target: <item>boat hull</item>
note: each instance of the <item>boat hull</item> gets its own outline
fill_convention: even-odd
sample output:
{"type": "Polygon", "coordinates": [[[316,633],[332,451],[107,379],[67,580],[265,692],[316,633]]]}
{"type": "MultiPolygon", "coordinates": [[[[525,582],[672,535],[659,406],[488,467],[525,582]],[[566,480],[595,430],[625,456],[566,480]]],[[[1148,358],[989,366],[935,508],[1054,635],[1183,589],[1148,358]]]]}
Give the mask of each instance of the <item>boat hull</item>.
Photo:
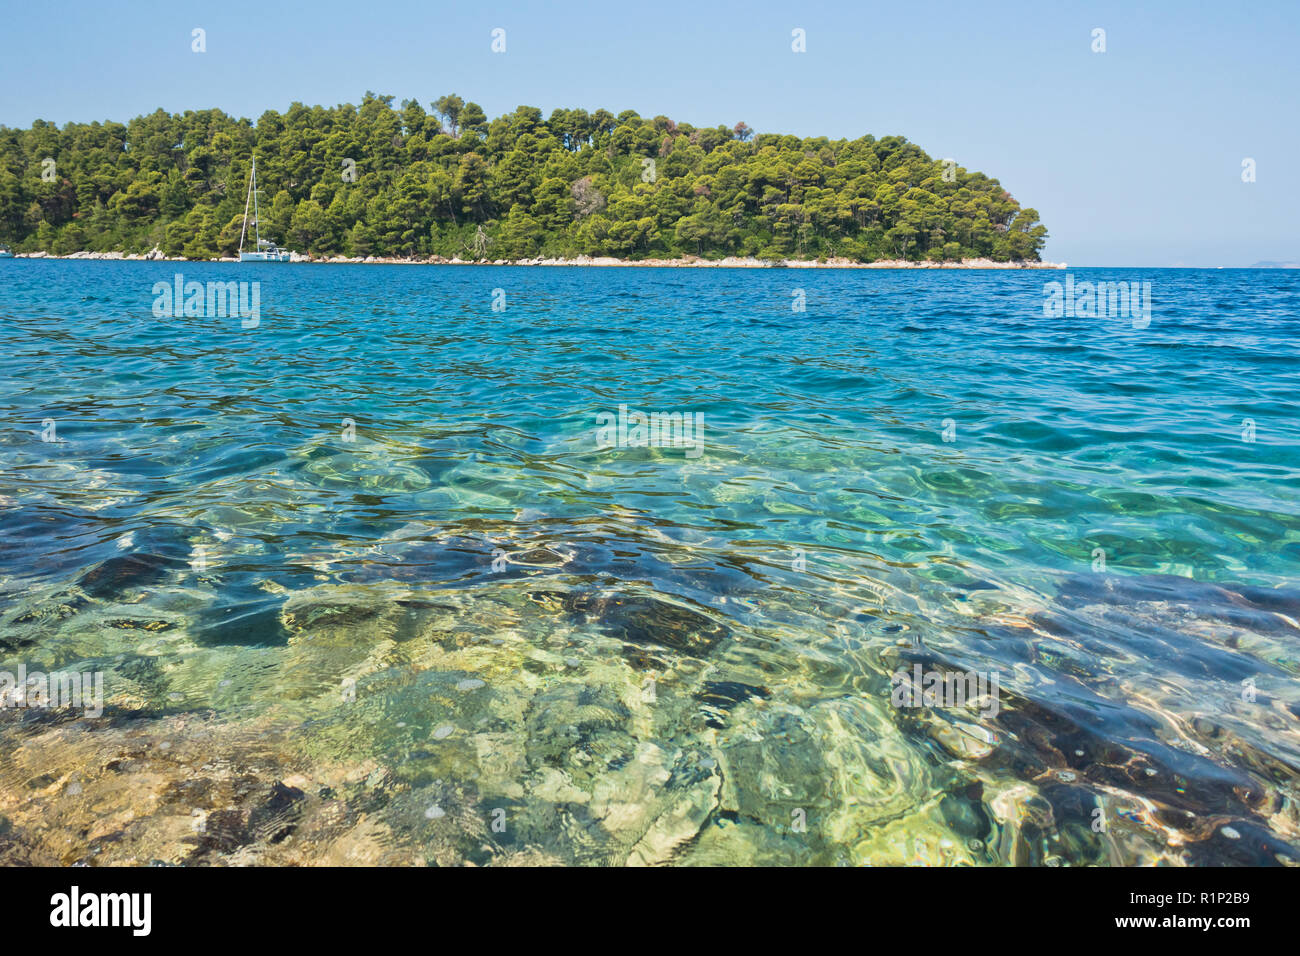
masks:
{"type": "Polygon", "coordinates": [[[241,252],[239,256],[239,262],[289,262],[291,258],[291,254],[287,252],[277,252],[273,253],[263,252],[241,252]]]}

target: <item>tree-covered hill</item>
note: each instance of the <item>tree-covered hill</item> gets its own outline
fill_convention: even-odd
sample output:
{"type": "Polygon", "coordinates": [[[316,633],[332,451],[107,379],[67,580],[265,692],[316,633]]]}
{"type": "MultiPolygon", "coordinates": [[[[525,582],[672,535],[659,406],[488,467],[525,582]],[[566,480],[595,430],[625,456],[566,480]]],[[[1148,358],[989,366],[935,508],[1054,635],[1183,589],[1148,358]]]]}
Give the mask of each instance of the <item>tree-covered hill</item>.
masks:
{"type": "Polygon", "coordinates": [[[394,109],[391,97],[367,93],[360,106],[308,107],[296,103],[285,113],[267,112],[254,124],[213,109],[172,115],[161,110],[129,122],[56,125],[39,120],[29,129],[0,128],[0,239],[18,251],[144,252],[158,245],[168,255],[202,259],[233,254],[238,244],[251,156],[257,154],[263,233],[291,249],[318,254],[500,258],[595,255],[625,258],[748,255],[773,258],[954,259],[983,256],[999,260],[1036,260],[1047,235],[1034,209],[1022,208],[996,180],[932,158],[901,136],[839,140],[753,133],[744,125],[697,128],[660,116],[645,120],[634,112],[556,110],[545,120],[540,110],[525,106],[489,122],[480,106],[446,95],[428,112],[412,99],[394,109]]]}

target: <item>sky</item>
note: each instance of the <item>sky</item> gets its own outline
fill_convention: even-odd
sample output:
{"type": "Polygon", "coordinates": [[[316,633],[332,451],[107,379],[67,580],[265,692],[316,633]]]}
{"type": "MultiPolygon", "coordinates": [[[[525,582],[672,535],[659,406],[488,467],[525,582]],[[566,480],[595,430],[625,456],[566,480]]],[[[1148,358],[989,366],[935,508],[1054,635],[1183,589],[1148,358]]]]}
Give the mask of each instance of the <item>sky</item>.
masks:
{"type": "Polygon", "coordinates": [[[366,90],[428,104],[443,93],[457,93],[494,117],[519,105],[635,111],[707,127],[744,121],[756,131],[836,138],[903,135],[931,154],[996,177],[1023,205],[1035,208],[1051,233],[1043,258],[1078,266],[1246,266],[1260,260],[1300,261],[1300,0],[1128,2],[898,2],[724,2],[661,0],[478,2],[315,0],[309,4],[132,0],[127,3],[0,1],[0,126],[27,127],[34,121],[124,121],[154,110],[218,109],[255,119],[268,109],[359,102],[366,90]],[[206,31],[206,53],[192,51],[194,28],[206,31]],[[492,31],[505,29],[505,52],[492,52],[492,31]],[[1243,182],[1243,160],[1254,159],[1255,182],[1243,182]],[[804,31],[806,52],[792,51],[795,29],[804,31]],[[1096,29],[1105,30],[1105,52],[1094,52],[1096,29]]]}

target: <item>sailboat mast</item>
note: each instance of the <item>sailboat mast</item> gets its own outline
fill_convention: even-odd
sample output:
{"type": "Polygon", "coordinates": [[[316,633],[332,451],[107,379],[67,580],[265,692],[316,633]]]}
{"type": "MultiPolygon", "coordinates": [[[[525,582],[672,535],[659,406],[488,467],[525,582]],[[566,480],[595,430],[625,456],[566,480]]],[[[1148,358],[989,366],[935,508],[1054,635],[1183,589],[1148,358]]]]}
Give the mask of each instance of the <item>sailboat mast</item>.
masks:
{"type": "Polygon", "coordinates": [[[252,161],[252,194],[254,210],[254,220],[256,248],[259,252],[261,249],[260,236],[260,217],[258,213],[258,204],[255,172],[256,170],[255,155],[252,161]]]}
{"type": "MultiPolygon", "coordinates": [[[[249,202],[252,197],[252,193],[253,179],[250,173],[250,178],[249,191],[246,197],[246,204],[245,211],[241,228],[241,235],[239,245],[239,253],[242,255],[248,220],[248,214],[249,202]]],[[[255,157],[253,161],[255,165],[255,157]]]]}

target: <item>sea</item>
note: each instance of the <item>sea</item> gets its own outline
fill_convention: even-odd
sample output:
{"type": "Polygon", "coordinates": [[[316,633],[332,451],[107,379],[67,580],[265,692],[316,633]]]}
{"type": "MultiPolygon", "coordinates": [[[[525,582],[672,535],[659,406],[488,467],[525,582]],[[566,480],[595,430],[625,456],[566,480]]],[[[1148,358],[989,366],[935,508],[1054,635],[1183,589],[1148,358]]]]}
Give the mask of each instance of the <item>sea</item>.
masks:
{"type": "Polygon", "coordinates": [[[1300,851],[1300,270],[886,270],[198,263],[9,259],[0,272],[0,864],[1117,866],[1298,865],[1300,851]]]}

